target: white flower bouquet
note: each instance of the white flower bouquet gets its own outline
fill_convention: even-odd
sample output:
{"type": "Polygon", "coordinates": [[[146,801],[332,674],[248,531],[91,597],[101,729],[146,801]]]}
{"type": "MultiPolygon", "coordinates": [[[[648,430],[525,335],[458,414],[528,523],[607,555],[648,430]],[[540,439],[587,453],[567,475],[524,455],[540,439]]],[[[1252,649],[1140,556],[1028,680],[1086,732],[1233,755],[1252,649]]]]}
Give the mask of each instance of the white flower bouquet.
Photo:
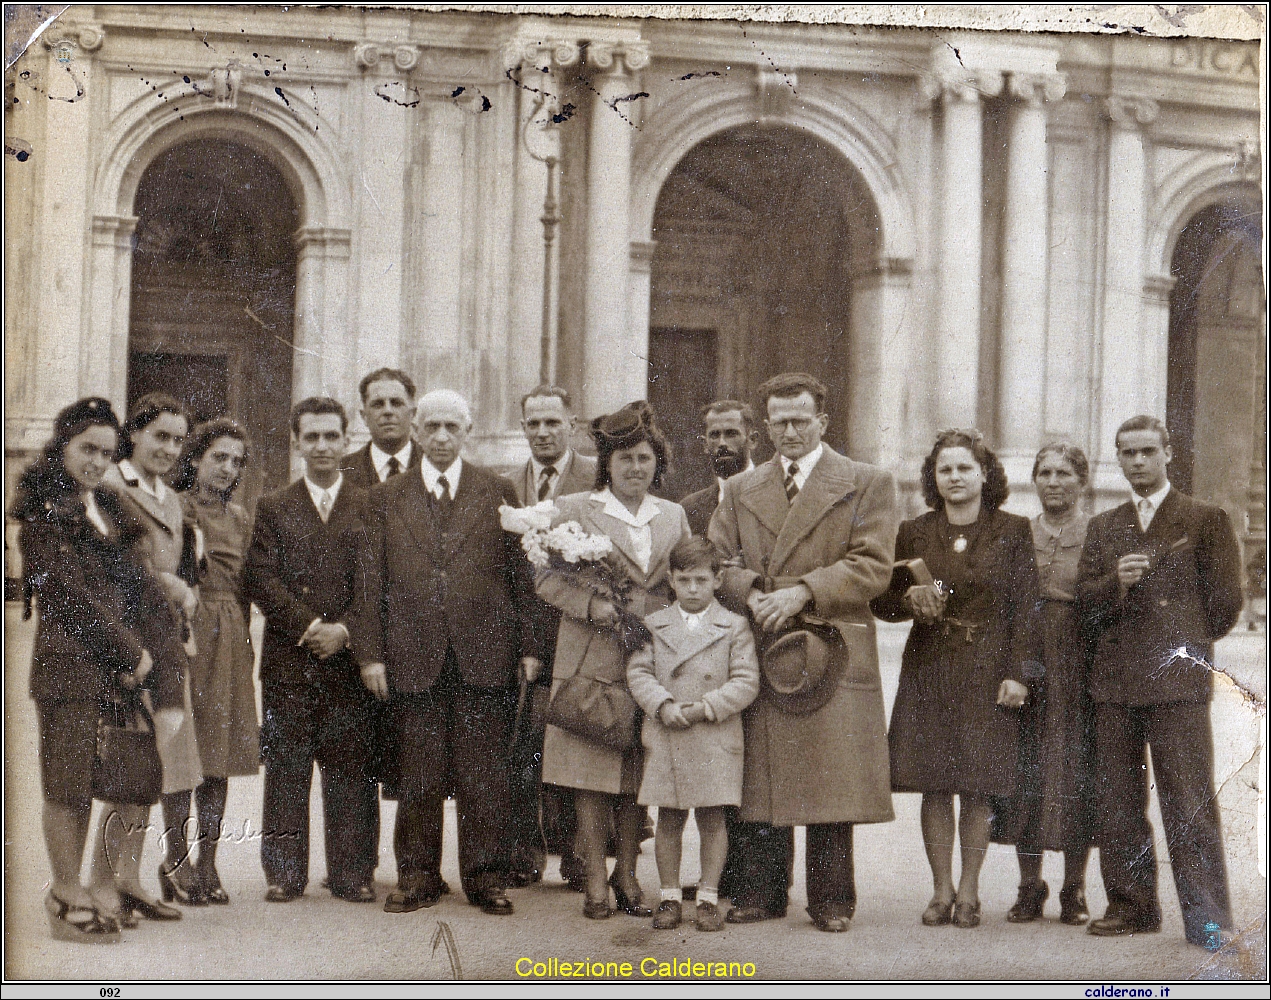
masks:
{"type": "Polygon", "coordinates": [[[609,558],[613,551],[613,543],[607,536],[587,533],[577,521],[567,521],[551,527],[551,522],[559,511],[550,500],[525,508],[499,507],[503,530],[519,535],[528,560],[539,572],[564,574],[599,598],[613,604],[618,613],[618,622],[613,628],[625,653],[629,655],[651,640],[651,635],[639,617],[629,610],[629,600],[634,584],[622,569],[609,558]]]}

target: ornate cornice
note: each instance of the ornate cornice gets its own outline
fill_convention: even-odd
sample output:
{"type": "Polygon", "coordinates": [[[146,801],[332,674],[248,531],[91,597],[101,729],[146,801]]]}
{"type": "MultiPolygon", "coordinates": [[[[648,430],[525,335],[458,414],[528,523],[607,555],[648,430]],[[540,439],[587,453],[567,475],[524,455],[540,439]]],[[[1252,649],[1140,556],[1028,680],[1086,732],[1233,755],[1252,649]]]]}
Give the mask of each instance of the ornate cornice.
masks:
{"type": "Polygon", "coordinates": [[[371,42],[363,42],[355,45],[352,53],[355,64],[363,70],[378,69],[382,61],[390,59],[398,71],[409,72],[418,64],[420,52],[417,46],[403,44],[392,46],[371,42]]]}
{"type": "Polygon", "coordinates": [[[586,45],[586,61],[588,65],[604,70],[611,70],[617,75],[622,74],[624,66],[626,71],[635,72],[646,67],[650,61],[649,44],[643,41],[630,41],[616,42],[591,40],[586,45]]]}
{"type": "Polygon", "coordinates": [[[548,65],[563,67],[577,65],[581,55],[581,47],[578,42],[568,39],[528,39],[519,36],[504,45],[502,53],[503,67],[508,71],[526,63],[537,66],[548,65]]]}
{"type": "Polygon", "coordinates": [[[925,101],[941,99],[947,102],[976,103],[983,97],[993,97],[1001,93],[1004,85],[1004,77],[1000,71],[993,70],[963,71],[959,72],[942,69],[923,73],[919,79],[919,93],[925,101]]]}
{"type": "Polygon", "coordinates": [[[1136,130],[1143,126],[1149,125],[1156,120],[1159,114],[1159,104],[1152,99],[1140,97],[1112,96],[1105,99],[1105,109],[1107,118],[1116,128],[1126,130],[1136,130]]]}

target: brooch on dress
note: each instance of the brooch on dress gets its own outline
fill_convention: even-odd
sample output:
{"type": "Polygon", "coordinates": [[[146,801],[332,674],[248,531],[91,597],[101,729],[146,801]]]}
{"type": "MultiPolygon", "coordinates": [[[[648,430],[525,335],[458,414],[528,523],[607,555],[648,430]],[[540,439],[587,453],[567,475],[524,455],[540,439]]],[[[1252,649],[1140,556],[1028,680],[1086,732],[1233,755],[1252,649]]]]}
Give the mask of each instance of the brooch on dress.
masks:
{"type": "Polygon", "coordinates": [[[958,535],[952,544],[952,549],[954,553],[960,554],[966,551],[968,545],[968,541],[965,535],[958,535]]]}

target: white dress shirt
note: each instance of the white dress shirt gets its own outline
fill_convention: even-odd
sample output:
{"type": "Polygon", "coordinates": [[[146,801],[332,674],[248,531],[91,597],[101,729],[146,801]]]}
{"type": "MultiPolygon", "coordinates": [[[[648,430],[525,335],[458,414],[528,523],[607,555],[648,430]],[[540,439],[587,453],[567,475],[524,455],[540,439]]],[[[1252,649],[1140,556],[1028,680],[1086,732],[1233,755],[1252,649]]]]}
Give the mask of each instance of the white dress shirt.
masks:
{"type": "Polygon", "coordinates": [[[449,488],[449,499],[453,500],[456,495],[462,470],[462,458],[457,458],[446,470],[440,471],[426,458],[421,463],[421,473],[426,489],[439,499],[442,499],[442,489],[439,483],[440,477],[444,475],[447,480],[449,488]]]}
{"type": "Polygon", "coordinates": [[[798,473],[792,478],[801,492],[808,478],[823,454],[824,445],[820,442],[815,449],[800,458],[792,460],[781,454],[780,458],[783,470],[783,477],[789,475],[789,467],[793,463],[798,465],[798,473]]]}
{"type": "Polygon", "coordinates": [[[1141,497],[1135,494],[1134,501],[1141,529],[1146,533],[1155,515],[1171,489],[1171,484],[1166,480],[1162,488],[1146,497],[1141,497]]]}
{"type": "Polygon", "coordinates": [[[603,503],[605,513],[621,521],[626,525],[637,562],[643,573],[648,573],[652,552],[652,530],[648,524],[662,512],[655,499],[647,493],[635,515],[607,487],[603,490],[592,494],[592,500],[603,503]]]}
{"type": "Polygon", "coordinates": [[[411,452],[412,442],[408,439],[404,447],[394,454],[390,454],[384,451],[372,442],[369,449],[372,462],[380,482],[386,481],[389,473],[388,466],[391,459],[396,458],[398,462],[399,470],[404,471],[408,468],[411,452]]]}
{"type": "Polygon", "coordinates": [[[312,481],[308,476],[304,476],[304,482],[315,507],[321,516],[324,497],[327,502],[326,510],[328,516],[333,509],[343,482],[343,476],[340,472],[331,487],[325,489],[312,481]]]}
{"type": "Polygon", "coordinates": [[[134,484],[161,504],[165,503],[169,490],[162,478],[156,478],[154,487],[149,484],[129,459],[123,459],[118,464],[118,468],[121,475],[130,486],[134,484]]]}
{"type": "Polygon", "coordinates": [[[701,611],[696,613],[691,613],[687,611],[677,602],[676,606],[679,611],[686,626],[690,631],[699,631],[703,626],[705,618],[711,607],[711,604],[701,611]]]}

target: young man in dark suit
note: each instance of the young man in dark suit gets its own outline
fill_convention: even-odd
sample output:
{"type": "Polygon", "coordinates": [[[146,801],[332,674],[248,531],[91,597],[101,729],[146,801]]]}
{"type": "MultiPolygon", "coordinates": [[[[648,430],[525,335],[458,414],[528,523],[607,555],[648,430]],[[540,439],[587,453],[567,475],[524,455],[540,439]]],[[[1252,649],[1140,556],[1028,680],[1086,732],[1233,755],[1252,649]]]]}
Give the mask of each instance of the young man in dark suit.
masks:
{"type": "Polygon", "coordinates": [[[733,476],[755,468],[751,456],[759,440],[758,430],[754,426],[754,415],[751,407],[743,402],[725,399],[710,403],[700,412],[704,422],[703,448],[709,459],[715,482],[710,486],[685,496],[680,502],[686,513],[691,531],[697,535],[705,535],[712,515],[718,505],[724,482],[733,476]]]}
{"type": "Polygon", "coordinates": [[[365,489],[401,472],[418,467],[421,459],[421,450],[411,435],[416,408],[416,387],[409,375],[397,369],[381,368],[366,375],[358,385],[362,404],[361,415],[371,435],[371,440],[363,447],[343,458],[344,476],[352,484],[365,489]]]}
{"type": "Polygon", "coordinates": [[[451,391],[436,391],[419,400],[418,433],[425,459],[418,471],[391,479],[368,496],[369,556],[351,621],[352,645],[365,686],[386,704],[386,719],[396,750],[398,808],[394,840],[399,886],[386,900],[385,911],[400,913],[435,904],[441,896],[442,798],[452,790],[457,798],[460,874],[468,901],[490,914],[510,914],[513,908],[504,891],[508,873],[508,756],[517,665],[532,682],[540,670],[526,611],[531,595],[529,568],[516,536],[501,530],[499,507],[518,503],[511,482],[463,460],[459,454],[472,425],[467,401],[451,391]]]}
{"type": "MultiPolygon", "coordinates": [[[[544,792],[541,785],[543,731],[534,731],[527,718],[516,735],[511,764],[510,883],[518,887],[541,880],[547,852],[561,854],[562,877],[572,884],[582,877],[581,860],[573,856],[574,813],[571,790],[551,786],[544,792]]],[[[568,390],[543,383],[522,397],[522,425],[532,456],[512,479],[521,507],[573,493],[594,490],[596,477],[596,459],[580,454],[570,446],[576,420],[568,390]]],[[[561,616],[560,610],[535,596],[528,610],[543,666],[536,683],[550,689],[552,660],[561,616]]]]}
{"type": "Polygon", "coordinates": [[[1209,701],[1212,693],[1213,643],[1232,629],[1242,606],[1239,548],[1224,509],[1192,499],[1169,485],[1166,468],[1172,457],[1167,429],[1155,418],[1140,415],[1123,423],[1116,434],[1117,458],[1134,492],[1130,501],[1091,519],[1081,560],[1077,596],[1086,629],[1096,646],[1090,674],[1091,693],[1096,706],[1095,742],[1099,793],[1101,870],[1108,899],[1107,913],[1088,927],[1091,934],[1107,936],[1159,931],[1161,920],[1152,829],[1147,817],[1148,789],[1145,751],[1148,744],[1187,941],[1203,946],[1232,924],[1214,775],[1209,701]]]}
{"type": "Polygon", "coordinates": [[[265,768],[261,859],[268,884],[267,901],[287,902],[301,895],[308,881],[308,835],[311,774],[316,759],[322,775],[328,882],[332,895],[356,902],[374,902],[373,875],[378,856],[379,816],[377,786],[369,766],[373,749],[372,700],[347,649],[346,617],[353,598],[359,551],[365,547],[361,510],[366,493],[349,483],[340,470],[348,420],[342,406],[334,399],[311,397],[294,406],[291,419],[293,445],[306,462],[303,479],[260,500],[245,566],[245,594],[266,616],[261,665],[263,712],[261,747],[265,768]]]}

